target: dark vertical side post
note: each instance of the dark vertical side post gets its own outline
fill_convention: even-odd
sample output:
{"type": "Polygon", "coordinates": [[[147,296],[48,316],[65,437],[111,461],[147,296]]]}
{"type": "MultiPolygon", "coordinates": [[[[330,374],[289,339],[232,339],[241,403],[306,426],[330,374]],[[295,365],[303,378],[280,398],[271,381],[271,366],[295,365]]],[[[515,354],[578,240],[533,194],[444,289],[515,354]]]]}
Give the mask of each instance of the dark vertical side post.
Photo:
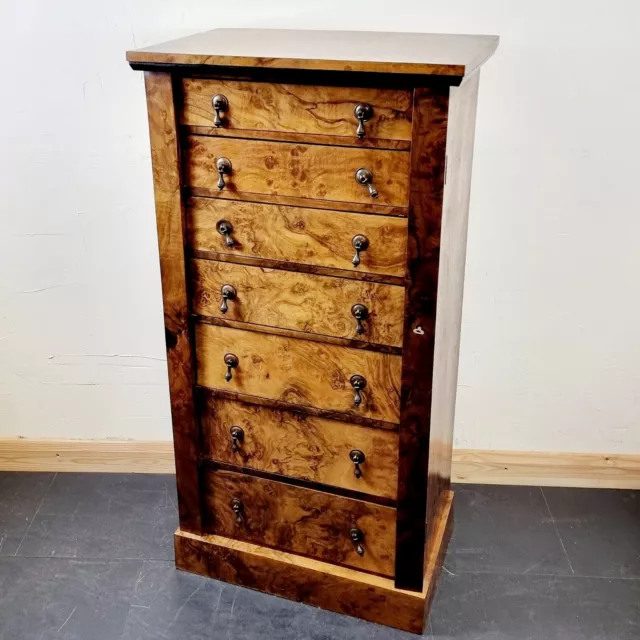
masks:
{"type": "Polygon", "coordinates": [[[199,430],[194,408],[194,372],[185,263],[185,220],[182,201],[178,138],[174,96],[171,73],[145,72],[145,82],[149,122],[156,214],[164,310],[165,332],[179,504],[180,529],[194,533],[201,533],[201,507],[198,468],[198,452],[199,430]]]}
{"type": "Polygon", "coordinates": [[[409,229],[407,252],[407,293],[404,326],[401,396],[402,405],[399,432],[399,462],[395,584],[397,588],[421,591],[423,586],[426,536],[428,471],[431,419],[431,410],[436,318],[440,257],[440,250],[449,96],[449,87],[437,85],[431,88],[422,88],[414,90],[411,150],[409,229]]]}

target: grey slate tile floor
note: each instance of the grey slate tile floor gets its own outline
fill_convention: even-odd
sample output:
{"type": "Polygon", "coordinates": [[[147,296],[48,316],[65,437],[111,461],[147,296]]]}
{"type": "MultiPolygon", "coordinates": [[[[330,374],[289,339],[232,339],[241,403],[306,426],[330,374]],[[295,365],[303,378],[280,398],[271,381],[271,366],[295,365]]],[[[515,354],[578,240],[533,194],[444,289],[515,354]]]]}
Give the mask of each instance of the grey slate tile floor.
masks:
{"type": "MultiPolygon", "coordinates": [[[[177,522],[174,478],[170,476],[0,473],[0,640],[343,640],[407,640],[416,636],[174,570],[172,562],[172,535],[177,522]]],[[[454,640],[624,640],[640,638],[640,492],[528,487],[461,486],[457,486],[455,530],[425,638],[454,640]]]]}

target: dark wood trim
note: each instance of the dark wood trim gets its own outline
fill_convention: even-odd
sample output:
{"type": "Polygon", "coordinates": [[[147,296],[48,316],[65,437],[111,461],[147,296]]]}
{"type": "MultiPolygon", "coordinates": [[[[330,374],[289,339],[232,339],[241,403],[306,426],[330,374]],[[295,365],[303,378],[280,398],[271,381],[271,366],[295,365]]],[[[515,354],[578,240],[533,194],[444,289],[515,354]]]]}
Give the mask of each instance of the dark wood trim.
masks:
{"type": "Polygon", "coordinates": [[[271,269],[278,269],[303,273],[356,280],[368,282],[405,286],[405,278],[397,276],[391,276],[367,272],[357,272],[328,267],[260,258],[244,255],[236,255],[206,250],[190,249],[190,257],[264,268],[271,269]]]}
{"type": "Polygon", "coordinates": [[[451,530],[453,496],[451,492],[442,504],[426,566],[423,591],[418,593],[395,589],[393,580],[345,567],[338,566],[301,556],[215,535],[197,536],[178,530],[175,535],[176,564],[179,569],[308,604],[418,634],[422,633],[434,594],[451,530]]]}
{"type": "Polygon", "coordinates": [[[186,224],[181,196],[179,146],[172,79],[168,73],[146,72],[145,83],[148,107],[150,138],[163,299],[168,372],[176,466],[180,525],[183,530],[198,533],[202,532],[200,489],[198,468],[199,436],[199,425],[195,412],[193,393],[195,374],[193,343],[189,318],[190,306],[187,285],[185,253],[186,239],[186,224]]]}
{"type": "Polygon", "coordinates": [[[431,412],[436,315],[440,254],[440,242],[449,95],[448,88],[442,91],[417,89],[414,94],[412,137],[409,230],[407,253],[407,270],[408,280],[403,341],[403,365],[401,389],[401,413],[399,436],[398,512],[396,538],[396,588],[422,590],[427,511],[427,485],[430,442],[431,412]]]}
{"type": "Polygon", "coordinates": [[[128,61],[133,70],[165,71],[180,76],[243,80],[259,82],[326,86],[399,89],[410,90],[416,87],[430,87],[434,88],[456,86],[462,82],[464,76],[406,74],[400,73],[377,73],[353,71],[325,71],[309,69],[267,69],[255,67],[212,66],[193,64],[177,64],[128,61]]]}
{"type": "Polygon", "coordinates": [[[392,206],[364,204],[284,196],[276,196],[257,193],[233,192],[225,190],[221,191],[205,188],[184,186],[183,190],[185,198],[191,196],[235,200],[265,204],[274,204],[282,206],[290,206],[357,213],[364,213],[378,215],[391,215],[401,217],[408,217],[408,208],[392,206]]]}
{"type": "Polygon", "coordinates": [[[215,469],[215,468],[282,483],[348,498],[395,508],[396,504],[395,500],[335,486],[322,483],[304,480],[297,478],[259,470],[249,467],[245,467],[219,461],[208,457],[202,459],[203,464],[215,469]]]}
{"type": "Polygon", "coordinates": [[[196,322],[250,331],[312,341],[332,344],[346,347],[385,353],[389,353],[401,356],[402,350],[398,347],[342,338],[320,334],[307,333],[299,331],[249,323],[223,318],[208,316],[200,316],[194,314],[193,317],[196,322]]]}
{"type": "Polygon", "coordinates": [[[306,145],[313,145],[347,147],[372,148],[384,150],[391,150],[408,152],[410,148],[410,141],[398,140],[372,139],[341,136],[260,130],[228,129],[204,126],[180,124],[180,129],[186,135],[196,135],[216,137],[230,137],[249,140],[262,140],[288,142],[302,143],[306,145]]]}
{"type": "Polygon", "coordinates": [[[397,431],[399,425],[392,423],[342,412],[319,408],[305,405],[301,405],[244,394],[232,392],[220,389],[212,389],[198,385],[197,388],[197,393],[209,393],[222,398],[244,402],[250,404],[254,404],[274,409],[278,409],[302,413],[323,418],[332,419],[359,425],[388,430],[397,431]]]}

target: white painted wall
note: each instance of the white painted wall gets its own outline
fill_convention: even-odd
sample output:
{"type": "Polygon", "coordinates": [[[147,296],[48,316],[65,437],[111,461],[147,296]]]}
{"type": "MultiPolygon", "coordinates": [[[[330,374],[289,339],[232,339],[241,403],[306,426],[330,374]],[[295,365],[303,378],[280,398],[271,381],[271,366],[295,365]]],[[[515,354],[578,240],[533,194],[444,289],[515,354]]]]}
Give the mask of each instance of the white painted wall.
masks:
{"type": "Polygon", "coordinates": [[[220,26],[236,26],[420,31],[500,34],[502,46],[483,72],[478,118],[455,445],[476,448],[639,453],[640,449],[639,405],[640,375],[640,207],[638,187],[640,136],[640,5],[630,0],[531,0],[516,3],[505,0],[406,0],[402,3],[280,0],[226,3],[200,0],[111,0],[105,4],[77,0],[4,0],[0,7],[0,83],[0,437],[169,439],[170,429],[148,140],[142,77],[124,63],[125,50],[220,26]]]}

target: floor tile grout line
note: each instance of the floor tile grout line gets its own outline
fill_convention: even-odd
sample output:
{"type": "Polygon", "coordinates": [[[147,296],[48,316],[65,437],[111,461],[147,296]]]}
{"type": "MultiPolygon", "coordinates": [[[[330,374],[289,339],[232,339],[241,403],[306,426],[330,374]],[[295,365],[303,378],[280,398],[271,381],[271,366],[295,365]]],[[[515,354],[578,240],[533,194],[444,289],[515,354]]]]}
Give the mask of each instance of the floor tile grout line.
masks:
{"type": "Polygon", "coordinates": [[[14,554],[14,557],[17,557],[20,550],[24,541],[30,530],[45,500],[48,495],[51,488],[58,474],[59,473],[55,472],[53,477],[46,490],[43,497],[26,530],[14,554]]]}
{"type": "Polygon", "coordinates": [[[539,487],[543,498],[549,514],[550,518],[555,530],[572,573],[575,577],[575,571],[573,567],[570,559],[567,552],[564,542],[561,536],[554,517],[552,513],[547,499],[544,490],[542,486],[539,487]]]}
{"type": "Polygon", "coordinates": [[[571,574],[543,573],[537,573],[531,572],[527,573],[500,571],[476,570],[458,570],[458,573],[452,575],[461,578],[468,575],[485,575],[490,576],[513,577],[519,578],[526,577],[540,577],[564,579],[576,580],[583,579],[595,579],[613,581],[619,581],[640,582],[640,576],[636,577],[612,576],[584,574],[575,573],[571,574]]]}

